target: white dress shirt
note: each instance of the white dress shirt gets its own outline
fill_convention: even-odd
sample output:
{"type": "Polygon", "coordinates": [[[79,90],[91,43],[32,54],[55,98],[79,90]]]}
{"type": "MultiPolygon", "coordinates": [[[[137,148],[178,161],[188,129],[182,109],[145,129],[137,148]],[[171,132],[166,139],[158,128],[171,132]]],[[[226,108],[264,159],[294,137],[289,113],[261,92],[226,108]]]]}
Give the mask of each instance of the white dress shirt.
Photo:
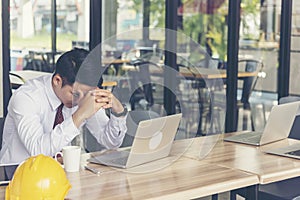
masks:
{"type": "MultiPolygon", "coordinates": [[[[0,152],[0,163],[19,163],[31,156],[41,154],[53,156],[65,146],[69,145],[76,136],[80,134],[80,130],[73,124],[72,114],[76,111],[77,107],[71,108],[63,107],[63,111],[64,121],[53,129],[53,127],[56,111],[61,102],[54,93],[51,82],[52,80],[52,75],[47,75],[35,79],[29,80],[17,90],[13,93],[8,106],[8,114],[5,123],[3,133],[3,139],[2,148],[0,152]]],[[[126,123],[126,117],[116,117],[112,115],[108,119],[104,109],[100,109],[95,115],[88,119],[85,123],[92,135],[94,135],[98,142],[107,148],[116,148],[120,146],[127,130],[126,123]]]]}

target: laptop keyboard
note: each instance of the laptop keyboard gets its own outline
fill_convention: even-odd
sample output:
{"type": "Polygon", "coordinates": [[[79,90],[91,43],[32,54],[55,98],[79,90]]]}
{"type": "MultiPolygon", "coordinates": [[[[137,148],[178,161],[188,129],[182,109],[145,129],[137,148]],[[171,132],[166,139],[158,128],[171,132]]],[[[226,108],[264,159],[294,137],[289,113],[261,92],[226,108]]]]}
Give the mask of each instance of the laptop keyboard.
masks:
{"type": "Polygon", "coordinates": [[[111,160],[110,162],[118,165],[125,166],[127,162],[128,158],[128,156],[124,157],[122,157],[115,159],[111,160]]]}
{"type": "Polygon", "coordinates": [[[111,152],[105,155],[102,155],[94,157],[94,158],[102,163],[110,164],[109,163],[120,165],[123,166],[125,166],[128,159],[129,153],[128,151],[113,151],[115,152],[111,152]]]}
{"type": "Polygon", "coordinates": [[[241,134],[233,136],[232,135],[232,139],[242,142],[251,143],[259,143],[262,136],[262,133],[260,132],[252,132],[250,133],[241,134]]]}

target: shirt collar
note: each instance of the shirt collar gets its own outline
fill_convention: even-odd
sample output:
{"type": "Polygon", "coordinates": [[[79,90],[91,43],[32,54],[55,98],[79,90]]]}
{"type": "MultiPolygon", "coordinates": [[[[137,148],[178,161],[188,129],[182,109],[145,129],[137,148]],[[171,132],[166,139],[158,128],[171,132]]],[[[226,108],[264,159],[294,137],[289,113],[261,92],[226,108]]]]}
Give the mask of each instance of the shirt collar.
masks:
{"type": "Polygon", "coordinates": [[[56,95],[53,89],[52,82],[52,78],[53,74],[50,75],[46,76],[45,75],[44,81],[45,89],[48,100],[50,105],[52,109],[52,110],[56,110],[61,103],[62,103],[58,97],[56,95]]]}

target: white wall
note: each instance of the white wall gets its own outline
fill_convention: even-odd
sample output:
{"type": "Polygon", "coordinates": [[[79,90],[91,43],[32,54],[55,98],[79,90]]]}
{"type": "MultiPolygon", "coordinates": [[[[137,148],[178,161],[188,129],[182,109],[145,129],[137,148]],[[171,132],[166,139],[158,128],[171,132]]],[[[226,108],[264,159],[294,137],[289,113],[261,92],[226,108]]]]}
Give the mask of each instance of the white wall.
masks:
{"type": "MultiPolygon", "coordinates": [[[[2,47],[3,47],[2,44],[2,18],[1,16],[0,19],[0,47],[1,47],[0,50],[0,117],[3,117],[3,74],[2,76],[3,72],[3,64],[2,59],[3,61],[2,56],[3,56],[2,51],[3,50],[2,47]]],[[[0,4],[0,11],[2,17],[2,3],[2,1],[0,4]]]]}

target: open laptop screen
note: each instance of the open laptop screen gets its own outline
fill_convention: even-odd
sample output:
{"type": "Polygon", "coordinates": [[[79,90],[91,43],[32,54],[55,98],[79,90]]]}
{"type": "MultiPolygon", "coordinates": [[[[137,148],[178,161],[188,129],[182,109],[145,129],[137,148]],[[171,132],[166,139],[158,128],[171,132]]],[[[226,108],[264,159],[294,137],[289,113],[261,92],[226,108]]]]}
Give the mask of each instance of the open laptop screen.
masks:
{"type": "Polygon", "coordinates": [[[300,115],[298,115],[296,116],[291,129],[289,136],[289,138],[296,139],[300,140],[300,115]]]}

